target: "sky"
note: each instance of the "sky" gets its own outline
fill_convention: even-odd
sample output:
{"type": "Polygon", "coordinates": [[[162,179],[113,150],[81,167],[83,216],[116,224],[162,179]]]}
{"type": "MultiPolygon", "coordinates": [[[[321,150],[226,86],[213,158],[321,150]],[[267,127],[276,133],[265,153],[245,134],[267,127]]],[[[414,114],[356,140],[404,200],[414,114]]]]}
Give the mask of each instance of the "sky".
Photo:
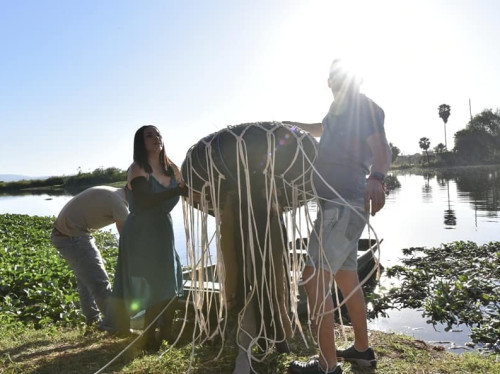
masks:
{"type": "Polygon", "coordinates": [[[439,104],[450,104],[451,112],[446,129],[448,147],[453,148],[453,133],[466,127],[471,114],[500,107],[500,51],[498,47],[500,3],[496,0],[344,1],[294,0],[154,0],[18,1],[0,0],[0,174],[20,174],[30,176],[63,176],[110,167],[127,169],[132,161],[133,135],[139,127],[151,123],[161,130],[168,155],[180,166],[190,146],[209,134],[240,123],[266,121],[321,122],[333,98],[326,82],[331,61],[338,57],[348,58],[365,80],[361,90],[384,109],[386,137],[406,155],[420,152],[418,142],[421,137],[429,137],[432,147],[445,142],[443,122],[438,115],[439,104]]]}

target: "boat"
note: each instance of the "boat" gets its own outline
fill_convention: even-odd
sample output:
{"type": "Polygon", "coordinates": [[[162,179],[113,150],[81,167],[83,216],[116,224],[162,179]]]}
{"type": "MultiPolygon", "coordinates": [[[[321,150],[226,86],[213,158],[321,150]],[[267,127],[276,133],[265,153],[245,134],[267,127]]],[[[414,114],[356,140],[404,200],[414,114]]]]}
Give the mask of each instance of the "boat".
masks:
{"type": "MultiPolygon", "coordinates": [[[[216,296],[218,297],[206,298],[212,300],[219,300],[218,296],[221,290],[217,275],[217,265],[213,264],[202,269],[204,273],[201,278],[199,273],[195,273],[197,279],[204,279],[201,285],[199,280],[192,280],[193,271],[189,270],[183,271],[184,287],[184,295],[178,299],[178,309],[185,308],[187,302],[192,308],[193,304],[189,300],[189,295],[191,291],[202,289],[211,296],[216,296]]],[[[376,260],[375,255],[378,249],[378,246],[375,239],[361,238],[358,242],[358,276],[361,282],[372,273],[373,279],[377,271],[372,271],[376,265],[376,260]]],[[[290,256],[299,256],[300,261],[304,261],[307,253],[307,238],[297,238],[294,250],[291,241],[289,244],[289,250],[290,256]]],[[[297,311],[300,316],[307,314],[307,297],[304,286],[299,286],[299,293],[297,303],[297,311]]],[[[335,296],[335,291],[331,293],[335,296]]],[[[383,242],[382,238],[379,243],[383,242]]]]}

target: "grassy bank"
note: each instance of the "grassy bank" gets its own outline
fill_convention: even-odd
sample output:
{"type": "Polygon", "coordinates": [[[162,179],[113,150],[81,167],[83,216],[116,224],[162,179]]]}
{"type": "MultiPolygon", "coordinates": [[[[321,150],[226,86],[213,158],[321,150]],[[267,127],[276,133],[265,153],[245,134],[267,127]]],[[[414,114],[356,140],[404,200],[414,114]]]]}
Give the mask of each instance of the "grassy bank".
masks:
{"type": "MultiPolygon", "coordinates": [[[[2,214],[0,218],[0,373],[49,373],[53,374],[82,373],[94,373],[107,364],[132,341],[134,337],[120,339],[95,330],[85,330],[79,307],[74,276],[50,242],[50,234],[53,218],[22,215],[2,214]]],[[[386,374],[419,373],[486,373],[500,374],[500,363],[494,354],[469,353],[457,355],[401,335],[371,331],[371,340],[379,359],[378,368],[373,372],[386,374]]],[[[232,373],[236,351],[234,344],[226,343],[221,357],[214,360],[220,348],[220,341],[198,346],[193,357],[190,334],[186,335],[178,346],[169,350],[165,355],[144,353],[137,344],[131,347],[108,368],[104,373],[185,373],[192,363],[192,373],[232,373]]],[[[254,365],[257,373],[285,373],[289,362],[297,358],[305,359],[316,352],[312,343],[307,349],[298,334],[291,343],[292,355],[271,354],[261,363],[254,365]]],[[[112,275],[117,253],[117,240],[110,232],[98,232],[95,237],[104,257],[108,271],[112,275]]],[[[363,373],[345,364],[345,373],[363,373]]],[[[340,345],[347,345],[339,335],[340,345]]],[[[166,350],[169,346],[163,345],[162,350],[166,350]]],[[[348,331],[347,338],[352,339],[348,331]]]]}
{"type": "MultiPolygon", "coordinates": [[[[95,332],[85,335],[83,330],[57,327],[36,330],[27,328],[9,330],[2,327],[0,331],[0,372],[7,374],[25,374],[30,373],[45,374],[96,373],[132,342],[133,338],[118,339],[101,332],[95,332]]],[[[449,353],[437,347],[398,334],[388,334],[372,331],[370,336],[378,358],[377,370],[363,370],[344,364],[344,372],[349,373],[420,374],[429,373],[451,374],[455,373],[500,374],[500,362],[496,362],[495,356],[482,356],[470,353],[459,355],[449,353]]],[[[168,352],[160,358],[160,353],[148,354],[133,346],[102,372],[106,373],[157,373],[174,374],[187,372],[191,361],[192,346],[188,344],[174,349],[165,344],[161,349],[168,352]]],[[[220,358],[214,360],[218,346],[203,345],[196,348],[195,358],[192,362],[192,373],[207,374],[232,373],[236,350],[228,345],[220,358]]],[[[278,374],[287,372],[287,366],[290,361],[297,358],[305,359],[315,352],[311,349],[306,349],[298,339],[291,344],[294,353],[290,355],[272,353],[265,361],[254,366],[258,373],[278,374]]]]}

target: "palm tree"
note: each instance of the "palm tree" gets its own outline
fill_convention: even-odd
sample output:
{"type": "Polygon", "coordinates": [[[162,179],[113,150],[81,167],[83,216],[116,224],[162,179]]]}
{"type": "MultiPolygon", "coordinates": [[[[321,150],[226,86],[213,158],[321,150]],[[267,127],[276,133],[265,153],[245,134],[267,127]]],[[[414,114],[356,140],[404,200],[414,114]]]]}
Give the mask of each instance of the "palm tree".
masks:
{"type": "Polygon", "coordinates": [[[428,150],[430,146],[430,140],[426,137],[421,137],[419,141],[419,147],[426,152],[427,162],[429,166],[429,159],[428,150]]]}
{"type": "Polygon", "coordinates": [[[441,104],[438,108],[439,116],[443,121],[444,123],[445,143],[445,147],[447,148],[446,126],[448,118],[449,118],[450,114],[451,108],[449,105],[445,104],[441,104]]]}

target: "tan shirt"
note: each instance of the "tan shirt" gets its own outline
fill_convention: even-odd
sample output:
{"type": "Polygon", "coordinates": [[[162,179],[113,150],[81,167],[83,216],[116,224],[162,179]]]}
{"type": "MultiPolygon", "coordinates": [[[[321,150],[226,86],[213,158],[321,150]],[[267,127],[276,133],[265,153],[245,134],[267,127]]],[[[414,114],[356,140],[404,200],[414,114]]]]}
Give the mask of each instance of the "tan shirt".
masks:
{"type": "Polygon", "coordinates": [[[96,186],[85,190],[71,199],[63,208],[59,214],[54,224],[55,228],[64,235],[73,236],[87,235],[96,230],[116,222],[125,220],[129,212],[128,205],[124,189],[105,186],[96,186]]]}

